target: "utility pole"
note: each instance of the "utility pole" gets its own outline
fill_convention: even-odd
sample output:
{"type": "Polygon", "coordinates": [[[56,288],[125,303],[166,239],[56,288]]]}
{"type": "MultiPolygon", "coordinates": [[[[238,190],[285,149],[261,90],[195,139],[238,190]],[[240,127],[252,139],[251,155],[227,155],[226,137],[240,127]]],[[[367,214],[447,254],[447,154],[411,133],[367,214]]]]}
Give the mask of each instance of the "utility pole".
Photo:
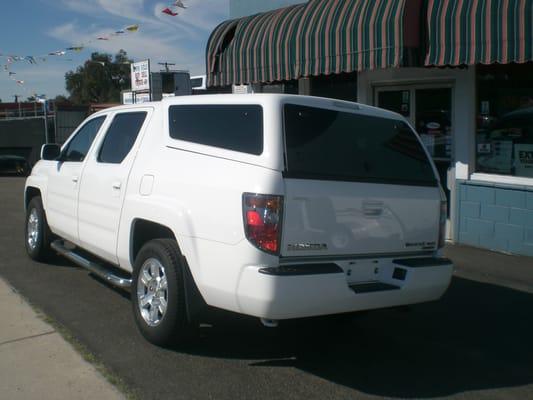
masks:
{"type": "Polygon", "coordinates": [[[177,64],[173,63],[164,62],[160,62],[157,64],[164,66],[166,71],[166,72],[170,72],[169,67],[170,66],[174,66],[177,64]]]}
{"type": "Polygon", "coordinates": [[[13,97],[15,98],[15,103],[19,104],[18,105],[18,116],[21,117],[21,103],[20,105],[19,99],[20,95],[15,94],[13,97]]]}
{"type": "Polygon", "coordinates": [[[47,105],[47,99],[42,96],[37,97],[36,95],[36,101],[42,104],[43,106],[43,111],[44,127],[45,139],[45,143],[50,143],[48,131],[48,126],[47,105]]]}

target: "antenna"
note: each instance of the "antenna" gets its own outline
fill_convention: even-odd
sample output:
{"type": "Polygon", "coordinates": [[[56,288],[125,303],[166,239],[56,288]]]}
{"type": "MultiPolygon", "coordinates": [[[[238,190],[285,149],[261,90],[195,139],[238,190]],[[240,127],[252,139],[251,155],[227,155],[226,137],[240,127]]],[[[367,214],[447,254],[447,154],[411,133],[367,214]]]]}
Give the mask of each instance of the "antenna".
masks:
{"type": "Polygon", "coordinates": [[[169,70],[169,66],[174,66],[177,64],[173,63],[164,62],[160,62],[157,64],[164,66],[166,71],[167,72],[171,71],[169,70]]]}

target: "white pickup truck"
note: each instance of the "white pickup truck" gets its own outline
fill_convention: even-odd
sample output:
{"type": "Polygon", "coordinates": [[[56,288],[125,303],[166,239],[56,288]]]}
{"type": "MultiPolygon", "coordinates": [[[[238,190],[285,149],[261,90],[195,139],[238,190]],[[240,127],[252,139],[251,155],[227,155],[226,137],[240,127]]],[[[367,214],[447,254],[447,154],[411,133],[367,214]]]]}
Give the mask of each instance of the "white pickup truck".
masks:
{"type": "Polygon", "coordinates": [[[450,283],[453,267],[451,261],[441,257],[447,204],[434,165],[416,134],[401,115],[354,103],[314,97],[282,95],[217,95],[168,98],[160,102],[111,108],[89,116],[62,147],[47,143],[25,186],[26,246],[31,258],[42,261],[55,251],[119,287],[130,287],[135,319],[141,332],[150,342],[161,345],[186,337],[204,304],[261,318],[265,325],[275,326],[279,320],[397,306],[440,299],[450,283]]]}

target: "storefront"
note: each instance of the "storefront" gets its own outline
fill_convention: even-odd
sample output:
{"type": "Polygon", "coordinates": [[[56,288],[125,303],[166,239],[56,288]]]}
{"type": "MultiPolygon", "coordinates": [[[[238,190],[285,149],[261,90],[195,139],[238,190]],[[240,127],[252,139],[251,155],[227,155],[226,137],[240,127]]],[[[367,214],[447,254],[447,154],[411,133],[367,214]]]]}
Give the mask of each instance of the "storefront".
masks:
{"type": "MultiPolygon", "coordinates": [[[[455,174],[455,197],[454,241],[517,254],[533,256],[533,146],[533,100],[533,63],[533,2],[526,0],[497,1],[493,0],[475,1],[454,0],[447,2],[447,7],[430,0],[427,13],[428,29],[428,49],[425,65],[434,67],[449,66],[453,67],[466,66],[473,71],[475,94],[474,111],[471,116],[473,128],[457,135],[466,135],[462,143],[468,142],[468,175],[455,174]]],[[[459,144],[455,143],[456,152],[459,144]]]]}
{"type": "Polygon", "coordinates": [[[472,159],[473,170],[467,179],[457,180],[458,215],[457,222],[459,230],[456,240],[460,242],[507,252],[533,256],[533,64],[519,64],[480,66],[476,67],[476,124],[472,142],[474,147],[472,159]]]}
{"type": "MultiPolygon", "coordinates": [[[[212,85],[252,83],[266,85],[282,85],[303,94],[312,94],[312,83],[319,81],[326,89],[328,81],[342,86],[342,73],[349,77],[359,102],[390,109],[404,115],[417,130],[436,164],[449,200],[448,238],[453,241],[513,253],[533,256],[533,63],[533,2],[526,0],[448,0],[444,2],[433,0],[414,1],[396,0],[312,0],[308,3],[227,22],[215,30],[207,52],[208,76],[212,85]]],[[[333,90],[325,95],[339,98],[333,90]]]]}

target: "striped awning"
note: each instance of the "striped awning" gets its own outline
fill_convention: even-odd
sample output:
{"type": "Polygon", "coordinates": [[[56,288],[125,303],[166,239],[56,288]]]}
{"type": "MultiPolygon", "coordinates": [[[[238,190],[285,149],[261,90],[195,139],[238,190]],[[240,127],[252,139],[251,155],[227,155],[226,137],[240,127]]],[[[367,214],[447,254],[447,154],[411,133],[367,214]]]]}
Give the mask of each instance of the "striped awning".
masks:
{"type": "Polygon", "coordinates": [[[311,0],[306,3],[238,19],[224,22],[213,31],[207,45],[206,60],[208,86],[220,86],[289,80],[308,76],[401,66],[403,62],[403,15],[407,0],[311,0]]]}
{"type": "Polygon", "coordinates": [[[428,31],[428,53],[424,64],[434,66],[503,63],[522,63],[533,60],[533,0],[429,0],[427,17],[428,31]]]}

